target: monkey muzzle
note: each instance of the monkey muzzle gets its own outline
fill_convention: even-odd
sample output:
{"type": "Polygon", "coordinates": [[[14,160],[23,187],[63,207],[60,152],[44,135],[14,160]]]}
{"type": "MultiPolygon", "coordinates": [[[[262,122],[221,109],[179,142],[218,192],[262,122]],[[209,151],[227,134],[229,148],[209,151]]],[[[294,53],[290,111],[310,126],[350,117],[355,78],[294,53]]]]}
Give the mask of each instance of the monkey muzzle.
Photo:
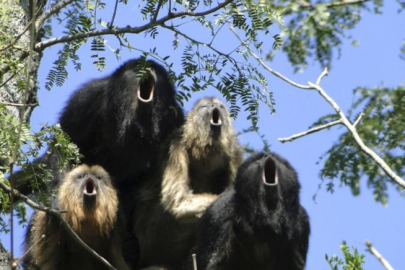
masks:
{"type": "Polygon", "coordinates": [[[84,206],[87,208],[91,208],[95,205],[97,196],[97,184],[96,180],[92,177],[89,177],[85,180],[84,185],[83,194],[84,202],[84,206]]]}

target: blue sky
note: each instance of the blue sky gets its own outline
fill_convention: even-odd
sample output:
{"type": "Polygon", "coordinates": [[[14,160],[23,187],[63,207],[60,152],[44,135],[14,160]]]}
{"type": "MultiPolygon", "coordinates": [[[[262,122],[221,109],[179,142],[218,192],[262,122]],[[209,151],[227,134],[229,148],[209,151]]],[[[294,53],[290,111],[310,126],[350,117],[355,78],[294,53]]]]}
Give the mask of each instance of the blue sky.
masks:
{"type": "MultiPolygon", "coordinates": [[[[374,202],[371,191],[367,189],[364,178],[362,182],[362,190],[359,196],[353,197],[347,187],[337,188],[335,194],[330,194],[323,188],[317,192],[320,181],[318,175],[323,164],[317,164],[319,157],[329,149],[343,131],[343,127],[336,127],[313,134],[289,143],[283,144],[276,140],[305,130],[322,115],[335,112],[317,92],[298,89],[267,73],[269,88],[274,94],[276,102],[276,115],[271,115],[270,110],[263,105],[260,111],[259,129],[271,145],[271,149],[288,159],[298,172],[302,187],[301,202],[309,213],[311,225],[310,245],[306,269],[330,269],[325,260],[325,254],[343,256],[338,246],[343,240],[366,255],[365,269],[384,269],[375,257],[366,252],[365,241],[369,239],[395,269],[405,269],[405,261],[404,257],[405,217],[403,213],[404,199],[390,186],[389,205],[385,207],[374,202]],[[317,191],[316,203],[312,198],[317,191]]],[[[405,37],[403,29],[405,22],[405,15],[396,13],[399,6],[395,1],[385,1],[382,15],[377,15],[364,13],[361,22],[349,34],[359,41],[359,46],[353,47],[348,40],[343,44],[341,57],[334,59],[332,68],[329,74],[322,82],[322,86],[345,112],[349,108],[353,100],[352,90],[358,86],[373,87],[384,85],[388,87],[399,86],[405,82],[405,61],[399,59],[399,49],[405,37]]],[[[84,68],[77,73],[70,65],[68,81],[61,87],[56,87],[50,92],[44,90],[45,79],[58,49],[54,47],[46,50],[40,68],[39,81],[41,89],[39,95],[40,106],[36,108],[31,119],[34,132],[40,129],[39,123],[55,124],[61,110],[70,94],[86,81],[109,74],[122,62],[139,56],[139,52],[123,50],[121,54],[121,61],[117,61],[112,53],[106,51],[107,68],[101,73],[92,65],[88,48],[78,51],[84,68]]],[[[301,73],[294,73],[284,54],[279,53],[270,66],[298,83],[305,84],[309,81],[315,82],[322,70],[316,62],[310,62],[308,68],[301,73]]],[[[172,36],[163,34],[156,40],[146,39],[143,35],[129,36],[134,45],[141,43],[145,48],[161,46],[167,42],[167,48],[161,49],[161,55],[170,55],[172,60],[180,59],[181,51],[173,51],[171,46],[172,36]]],[[[254,134],[240,136],[240,142],[259,149],[263,146],[258,136],[254,134]]],[[[187,112],[195,101],[202,96],[220,95],[212,89],[195,95],[185,108],[187,112]]],[[[250,127],[243,112],[234,122],[238,131],[250,127]]],[[[136,6],[129,6],[117,20],[128,19],[136,10],[136,6]]],[[[2,234],[1,239],[5,246],[9,248],[9,237],[2,234]]],[[[15,234],[15,239],[21,239],[24,231],[19,228],[15,234]]],[[[110,43],[114,44],[114,37],[107,37],[110,43]]],[[[226,39],[217,41],[227,43],[226,39]]],[[[17,244],[16,253],[19,249],[17,244]]]]}

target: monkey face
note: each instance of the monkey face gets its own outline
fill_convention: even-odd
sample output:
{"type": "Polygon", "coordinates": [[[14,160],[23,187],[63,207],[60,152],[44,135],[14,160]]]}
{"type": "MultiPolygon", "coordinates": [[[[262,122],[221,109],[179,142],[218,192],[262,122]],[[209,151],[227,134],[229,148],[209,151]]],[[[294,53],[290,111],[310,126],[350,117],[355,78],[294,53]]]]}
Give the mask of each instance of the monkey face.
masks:
{"type": "Polygon", "coordinates": [[[72,202],[74,197],[83,202],[83,207],[89,210],[93,209],[97,205],[99,198],[108,189],[112,187],[110,178],[107,173],[102,167],[98,166],[94,166],[90,167],[84,164],[79,166],[69,173],[68,174],[63,184],[64,187],[60,189],[64,191],[65,196],[69,197],[72,202]]]}
{"type": "Polygon", "coordinates": [[[195,105],[195,109],[197,109],[197,112],[195,116],[194,122],[198,129],[205,131],[209,133],[208,135],[214,139],[218,139],[221,135],[221,130],[227,128],[229,125],[229,117],[228,112],[225,106],[219,99],[215,98],[206,98],[201,100],[195,105]]]}

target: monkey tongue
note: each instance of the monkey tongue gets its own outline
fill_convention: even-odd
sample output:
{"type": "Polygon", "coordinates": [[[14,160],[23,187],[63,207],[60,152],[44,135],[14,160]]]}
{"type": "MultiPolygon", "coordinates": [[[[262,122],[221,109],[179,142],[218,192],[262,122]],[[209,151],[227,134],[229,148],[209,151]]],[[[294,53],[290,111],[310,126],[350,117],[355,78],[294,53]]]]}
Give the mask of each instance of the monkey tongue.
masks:
{"type": "Polygon", "coordinates": [[[97,194],[97,188],[96,190],[95,180],[94,182],[93,178],[90,177],[86,180],[83,193],[88,196],[93,196],[97,194]]]}

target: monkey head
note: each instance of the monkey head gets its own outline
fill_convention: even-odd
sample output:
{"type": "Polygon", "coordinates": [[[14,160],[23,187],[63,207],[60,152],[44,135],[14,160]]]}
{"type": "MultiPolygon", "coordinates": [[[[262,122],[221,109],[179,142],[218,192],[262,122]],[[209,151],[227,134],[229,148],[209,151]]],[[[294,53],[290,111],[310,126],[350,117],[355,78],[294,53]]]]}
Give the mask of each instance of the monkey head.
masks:
{"type": "Polygon", "coordinates": [[[118,203],[117,194],[112,185],[111,180],[107,172],[101,167],[97,165],[89,167],[88,165],[82,164],[66,174],[65,178],[59,188],[58,197],[59,208],[68,212],[63,216],[77,233],[83,230],[91,230],[83,227],[89,224],[97,231],[98,230],[105,234],[109,233],[115,221],[118,208],[118,203]]]}
{"type": "Polygon", "coordinates": [[[188,136],[197,142],[203,142],[207,145],[224,144],[226,143],[221,140],[225,140],[234,134],[232,123],[229,113],[224,103],[217,98],[212,97],[210,98],[204,98],[197,101],[192,110],[187,115],[185,128],[186,138],[188,136]]]}

